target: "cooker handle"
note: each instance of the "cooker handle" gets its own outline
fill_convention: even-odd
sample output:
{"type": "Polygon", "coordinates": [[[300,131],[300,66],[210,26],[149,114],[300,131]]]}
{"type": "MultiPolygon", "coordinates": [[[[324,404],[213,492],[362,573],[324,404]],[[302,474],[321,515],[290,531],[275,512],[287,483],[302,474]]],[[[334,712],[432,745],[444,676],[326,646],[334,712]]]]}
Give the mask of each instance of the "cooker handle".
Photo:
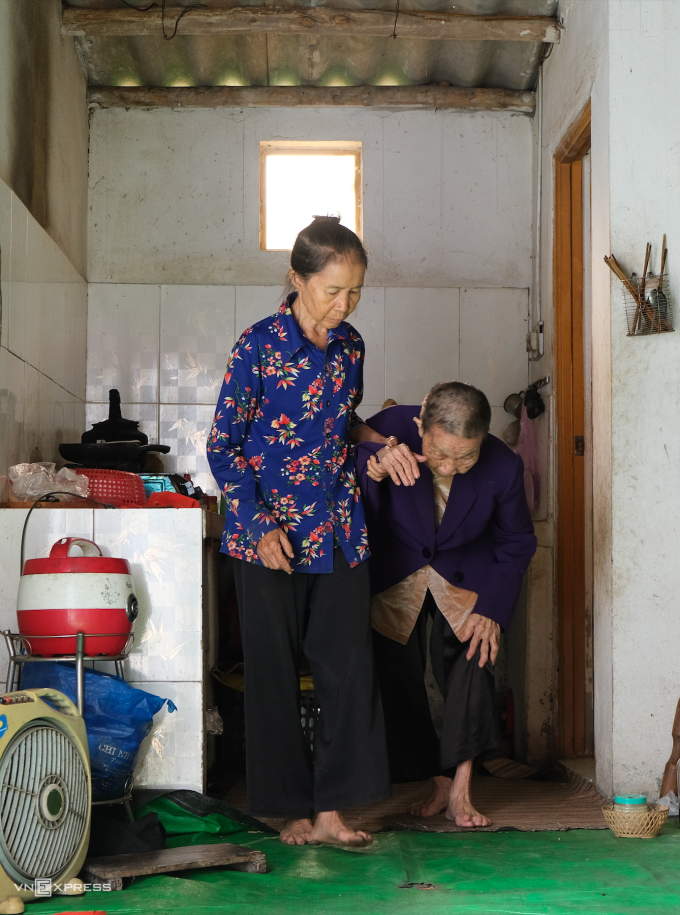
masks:
{"type": "Polygon", "coordinates": [[[103,556],[102,551],[93,541],[77,537],[66,537],[56,542],[51,548],[50,555],[50,559],[61,558],[68,558],[71,546],[74,545],[80,546],[85,556],[103,556]]]}

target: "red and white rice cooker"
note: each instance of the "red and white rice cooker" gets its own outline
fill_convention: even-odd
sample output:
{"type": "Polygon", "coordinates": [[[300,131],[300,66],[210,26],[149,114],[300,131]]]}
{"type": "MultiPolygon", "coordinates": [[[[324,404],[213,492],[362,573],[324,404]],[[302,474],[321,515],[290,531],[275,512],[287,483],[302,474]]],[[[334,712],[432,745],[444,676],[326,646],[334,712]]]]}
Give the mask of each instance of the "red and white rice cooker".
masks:
{"type": "Polygon", "coordinates": [[[138,612],[133,579],[126,559],[105,557],[93,541],[69,536],[54,544],[48,558],[27,560],[20,579],[17,606],[19,633],[27,640],[33,655],[48,656],[75,654],[77,632],[85,633],[84,654],[92,656],[117,656],[125,649],[138,612]],[[80,546],[84,556],[69,556],[72,545],[80,546]],[[70,638],[54,638],[54,636],[74,636],[70,638]]]}

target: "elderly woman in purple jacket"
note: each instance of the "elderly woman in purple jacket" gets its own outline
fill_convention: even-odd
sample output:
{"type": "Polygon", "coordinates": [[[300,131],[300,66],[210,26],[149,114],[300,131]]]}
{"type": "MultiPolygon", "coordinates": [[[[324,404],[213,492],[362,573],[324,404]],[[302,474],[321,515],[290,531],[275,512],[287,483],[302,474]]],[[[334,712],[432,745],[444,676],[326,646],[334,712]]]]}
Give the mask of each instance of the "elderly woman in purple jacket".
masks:
{"type": "Polygon", "coordinates": [[[374,654],[381,688],[393,782],[433,778],[432,797],[411,809],[415,815],[429,816],[442,812],[459,826],[486,826],[490,822],[471,804],[470,783],[474,758],[490,755],[500,744],[494,701],[494,670],[500,630],[508,626],[519,598],[523,577],[537,545],[523,487],[523,462],[501,441],[488,433],[491,411],[484,393],[458,381],[433,386],[421,406],[390,406],[367,421],[377,441],[364,440],[357,445],[357,465],[369,532],[374,654]],[[430,651],[433,671],[446,702],[441,741],[432,723],[424,681],[428,615],[433,617],[430,651]],[[379,440],[385,435],[394,436],[386,445],[379,440]]]}

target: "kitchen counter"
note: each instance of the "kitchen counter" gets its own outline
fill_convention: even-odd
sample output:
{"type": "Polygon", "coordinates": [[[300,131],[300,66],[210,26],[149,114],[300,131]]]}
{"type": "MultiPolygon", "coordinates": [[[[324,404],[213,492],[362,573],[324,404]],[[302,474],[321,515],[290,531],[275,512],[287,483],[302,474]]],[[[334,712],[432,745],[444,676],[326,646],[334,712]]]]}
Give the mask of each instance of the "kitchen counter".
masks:
{"type": "MultiPolygon", "coordinates": [[[[166,707],[155,717],[153,731],[144,741],[135,777],[135,787],[182,788],[205,792],[210,742],[205,726],[205,706],[213,704],[210,670],[218,658],[217,601],[218,559],[224,519],[215,513],[193,509],[132,509],[53,508],[35,510],[27,525],[25,559],[48,555],[51,546],[62,537],[75,536],[95,541],[106,555],[128,558],[133,574],[140,612],[135,625],[135,644],[125,665],[125,677],[132,685],[176,702],[178,711],[169,715],[166,707]]],[[[17,632],[16,597],[18,587],[21,533],[28,509],[0,508],[0,627],[17,632]]],[[[7,657],[0,653],[0,677],[6,678],[7,657]]],[[[113,671],[113,666],[98,662],[97,669],[113,671]]]]}

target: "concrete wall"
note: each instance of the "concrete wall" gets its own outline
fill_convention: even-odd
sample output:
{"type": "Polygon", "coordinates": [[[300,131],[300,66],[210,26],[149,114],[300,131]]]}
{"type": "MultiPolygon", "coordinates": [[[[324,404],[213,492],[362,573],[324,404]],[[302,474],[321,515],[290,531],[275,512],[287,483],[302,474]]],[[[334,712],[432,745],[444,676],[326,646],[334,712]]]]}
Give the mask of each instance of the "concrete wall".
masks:
{"type": "Polygon", "coordinates": [[[287,269],[286,253],[259,251],[259,141],[264,140],[359,140],[363,142],[364,239],[370,251],[369,285],[417,287],[501,286],[524,289],[531,285],[532,249],[532,122],[528,117],[489,113],[311,109],[177,110],[126,111],[114,109],[93,112],[90,165],[89,281],[99,283],[279,285],[287,269]]]}
{"type": "MultiPolygon", "coordinates": [[[[678,510],[680,506],[680,426],[677,419],[680,402],[680,333],[646,338],[627,338],[620,284],[614,279],[611,298],[612,421],[611,472],[612,499],[611,610],[611,737],[612,783],[616,790],[652,792],[657,788],[670,750],[670,730],[680,689],[676,646],[680,640],[678,605],[680,569],[677,559],[678,510]]],[[[666,0],[611,0],[609,30],[609,140],[611,248],[626,270],[641,273],[646,241],[653,244],[652,268],[658,273],[662,234],[668,233],[670,293],[675,304],[680,300],[680,282],[675,255],[680,245],[680,120],[677,115],[678,72],[677,58],[680,47],[680,4],[666,0]],[[639,146],[631,135],[630,126],[642,104],[645,118],[657,125],[655,143],[639,146]]]]}
{"type": "Polygon", "coordinates": [[[78,60],[73,39],[60,37],[61,0],[1,0],[0,5],[0,177],[59,246],[83,277],[86,270],[88,143],[88,115],[86,101],[86,81],[78,60]]]}
{"type": "Polygon", "coordinates": [[[88,126],[85,84],[72,39],[60,38],[61,3],[56,0],[1,0],[0,5],[0,476],[5,476],[9,466],[21,461],[58,459],[57,444],[80,435],[84,423],[87,287],[84,277],[86,263],[88,126]]]}

